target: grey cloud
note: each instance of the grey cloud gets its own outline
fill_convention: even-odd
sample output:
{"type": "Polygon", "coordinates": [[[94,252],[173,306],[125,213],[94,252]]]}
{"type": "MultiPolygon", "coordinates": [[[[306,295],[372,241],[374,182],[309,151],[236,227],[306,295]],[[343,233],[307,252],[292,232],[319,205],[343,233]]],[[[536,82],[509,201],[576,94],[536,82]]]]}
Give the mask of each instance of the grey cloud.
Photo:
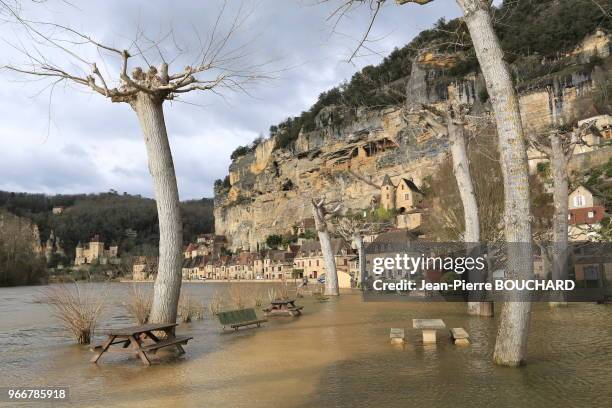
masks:
{"type": "MultiPolygon", "coordinates": [[[[211,196],[213,180],[226,175],[230,152],[238,145],[248,143],[260,133],[267,134],[269,126],[309,108],[321,92],[351,77],[360,67],[380,61],[381,57],[376,55],[357,60],[354,66],[344,62],[368,23],[367,8],[358,9],[337,27],[338,34],[332,34],[331,22],[326,20],[335,3],[316,5],[317,0],[261,0],[257,2],[246,0],[246,8],[254,7],[252,15],[237,35],[237,43],[255,38],[251,46],[253,62],[277,60],[270,69],[291,68],[275,74],[276,79],[250,88],[251,96],[240,93],[228,93],[224,99],[212,94],[188,95],[184,101],[189,103],[174,102],[164,107],[182,199],[211,196]]],[[[152,196],[151,183],[146,164],[145,149],[135,115],[128,105],[113,104],[74,86],[58,86],[53,90],[51,134],[47,138],[49,103],[48,92],[31,99],[41,88],[41,83],[26,84],[13,82],[2,74],[3,86],[0,90],[0,169],[3,178],[0,188],[17,190],[54,192],[115,190],[152,196]],[[63,149],[51,149],[44,155],[36,157],[36,143],[45,142],[63,149]]],[[[34,3],[25,5],[23,10],[37,18],[70,25],[118,47],[129,44],[138,24],[150,37],[157,37],[173,25],[176,40],[184,45],[185,54],[178,58],[174,65],[182,67],[198,47],[194,27],[204,36],[220,9],[222,1],[176,1],[169,8],[166,0],[141,0],[135,1],[111,0],[79,4],[79,9],[60,3],[39,7],[34,3]]],[[[383,39],[371,45],[384,55],[408,42],[416,34],[442,16],[455,17],[459,13],[454,1],[442,0],[425,7],[409,6],[397,7],[391,2],[383,9],[372,36],[383,39]]],[[[0,64],[20,57],[5,45],[0,45],[0,64]]],[[[0,29],[0,36],[14,41],[14,32],[4,24],[0,29]]],[[[232,1],[228,4],[227,17],[236,10],[238,1],[232,1]]],[[[117,70],[118,62],[108,61],[104,69],[117,70]]],[[[65,56],[55,55],[53,60],[65,62],[65,56]]],[[[93,51],[88,57],[97,57],[93,51]]]]}

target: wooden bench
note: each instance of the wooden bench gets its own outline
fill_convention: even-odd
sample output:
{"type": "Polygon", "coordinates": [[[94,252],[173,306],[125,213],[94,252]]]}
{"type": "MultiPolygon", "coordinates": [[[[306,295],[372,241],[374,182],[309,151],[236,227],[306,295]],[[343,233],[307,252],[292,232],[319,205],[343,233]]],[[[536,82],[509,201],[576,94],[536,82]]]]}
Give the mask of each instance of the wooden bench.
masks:
{"type": "Polygon", "coordinates": [[[261,323],[267,322],[267,319],[259,319],[256,314],[254,309],[250,308],[249,309],[235,310],[233,311],[219,312],[217,316],[224,330],[227,325],[235,330],[237,330],[241,327],[253,325],[260,327],[261,323]]]}
{"type": "Polygon", "coordinates": [[[462,328],[451,328],[450,332],[452,340],[453,340],[454,344],[459,345],[469,345],[469,334],[462,328]]]}
{"type": "Polygon", "coordinates": [[[184,351],[181,346],[186,345],[189,340],[193,339],[193,337],[183,336],[178,337],[170,338],[162,340],[156,343],[150,344],[142,347],[142,351],[149,351],[155,353],[159,349],[166,347],[175,345],[181,354],[184,354],[184,351]]]}

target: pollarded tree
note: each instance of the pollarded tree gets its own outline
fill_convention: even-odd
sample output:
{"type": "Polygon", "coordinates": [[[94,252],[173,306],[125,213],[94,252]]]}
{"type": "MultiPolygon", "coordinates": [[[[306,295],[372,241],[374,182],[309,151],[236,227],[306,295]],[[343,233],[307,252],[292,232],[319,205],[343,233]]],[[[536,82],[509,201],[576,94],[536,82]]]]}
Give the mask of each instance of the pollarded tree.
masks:
{"type": "MultiPolygon", "coordinates": [[[[505,239],[508,243],[506,276],[510,279],[533,279],[533,252],[529,187],[529,177],[526,144],[519,108],[519,100],[498,38],[494,30],[491,5],[491,0],[455,0],[463,13],[463,18],[471,37],[472,42],[486,85],[495,116],[498,136],[504,183],[504,199],[505,239]]],[[[493,359],[498,364],[510,366],[518,366],[525,362],[531,309],[528,294],[515,291],[503,305],[493,359]]],[[[365,46],[369,32],[375,19],[386,0],[341,0],[341,5],[334,13],[343,16],[356,5],[367,4],[372,11],[372,20],[358,47],[365,46]]],[[[437,0],[395,0],[400,5],[413,3],[424,5],[437,0]]]]}
{"type": "MultiPolygon", "coordinates": [[[[553,200],[554,208],[550,259],[552,264],[552,280],[559,280],[567,279],[567,266],[569,233],[568,229],[569,223],[569,164],[576,146],[580,144],[584,144],[583,137],[586,131],[593,128],[592,123],[588,123],[571,131],[553,130],[546,135],[536,133],[530,134],[529,141],[532,146],[546,156],[550,160],[553,185],[553,200]]],[[[557,302],[551,302],[551,306],[562,304],[557,302]]]]}
{"type": "Polygon", "coordinates": [[[247,62],[246,44],[230,46],[237,30],[244,21],[242,7],[233,18],[231,26],[226,32],[219,32],[223,8],[212,26],[208,41],[202,45],[194,59],[195,63],[173,72],[162,51],[167,48],[163,42],[167,40],[179,55],[180,51],[171,32],[157,42],[149,40],[138,26],[138,36],[125,49],[107,45],[69,27],[49,22],[32,21],[24,18],[20,11],[3,2],[3,17],[10,20],[22,35],[12,47],[24,55],[28,62],[24,64],[5,64],[3,68],[19,74],[51,80],[53,86],[65,82],[77,84],[115,103],[124,103],[130,106],[136,115],[143,135],[148,157],[149,170],[153,180],[159,223],[159,253],[158,270],[150,319],[151,323],[176,322],[181,283],[182,241],[182,225],[179,207],[179,197],[173,160],[168,138],[163,107],[165,101],[174,100],[182,94],[199,91],[219,93],[227,89],[244,90],[245,83],[265,77],[255,72],[262,66],[247,62]],[[52,56],[42,54],[46,50],[61,54],[63,64],[54,63],[52,56]],[[113,80],[109,67],[119,67],[113,80]],[[93,49],[97,55],[97,61],[88,59],[93,49]],[[152,57],[160,61],[155,65],[149,61],[152,57]],[[144,64],[138,66],[137,58],[144,64]]]}
{"type": "MultiPolygon", "coordinates": [[[[462,239],[466,244],[466,250],[469,254],[480,241],[480,221],[478,205],[468,159],[468,154],[466,130],[466,120],[467,106],[449,103],[443,113],[430,106],[423,106],[416,113],[439,134],[445,134],[449,140],[454,176],[463,208],[464,228],[462,239]]],[[[493,302],[469,301],[467,306],[469,315],[493,316],[493,302]]]]}
{"type": "Polygon", "coordinates": [[[339,296],[339,287],[337,271],[335,261],[335,257],[333,253],[329,231],[327,223],[327,219],[337,213],[340,209],[340,205],[331,207],[325,203],[325,199],[317,200],[311,200],[313,216],[315,221],[315,227],[318,235],[322,254],[326,270],[325,287],[325,295],[332,296],[339,296]]]}
{"type": "Polygon", "coordinates": [[[387,222],[373,222],[362,216],[351,214],[345,214],[344,216],[338,217],[335,221],[335,230],[345,241],[354,245],[358,253],[359,275],[356,282],[362,285],[367,276],[364,235],[377,234],[392,227],[392,224],[387,222]]]}

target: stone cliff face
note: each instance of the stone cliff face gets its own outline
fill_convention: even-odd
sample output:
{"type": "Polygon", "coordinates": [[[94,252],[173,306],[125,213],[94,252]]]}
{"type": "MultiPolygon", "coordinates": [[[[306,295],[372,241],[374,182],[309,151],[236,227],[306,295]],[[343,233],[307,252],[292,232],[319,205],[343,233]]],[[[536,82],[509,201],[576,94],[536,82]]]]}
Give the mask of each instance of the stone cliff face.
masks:
{"type": "Polygon", "coordinates": [[[18,246],[27,251],[31,251],[33,255],[38,256],[43,254],[40,238],[39,230],[36,224],[25,218],[22,218],[8,212],[0,209],[0,245],[5,245],[18,246]]]}
{"type": "MultiPolygon", "coordinates": [[[[435,134],[429,126],[410,114],[411,108],[421,103],[428,103],[442,108],[449,100],[470,105],[474,114],[487,116],[489,109],[484,81],[476,72],[459,79],[448,80],[443,71],[454,63],[455,55],[421,54],[414,62],[410,76],[407,80],[405,105],[382,109],[360,109],[354,110],[333,106],[324,108],[316,118],[316,130],[303,133],[286,149],[275,149],[275,137],[270,138],[245,155],[234,160],[229,169],[230,188],[218,188],[215,192],[215,233],[227,236],[232,249],[256,250],[270,234],[286,234],[302,220],[311,217],[310,199],[324,197],[328,200],[341,200],[344,206],[351,209],[362,209],[376,205],[380,197],[380,186],[385,175],[389,175],[395,183],[400,178],[411,178],[419,187],[440,160],[446,160],[448,143],[446,137],[435,134]]],[[[570,73],[538,79],[519,90],[521,107],[526,129],[536,130],[563,123],[563,118],[571,117],[580,98],[588,96],[594,88],[593,72],[598,69],[573,69],[570,73]]]]}
{"type": "Polygon", "coordinates": [[[385,174],[396,178],[410,176],[418,183],[428,174],[447,148],[447,140],[423,129],[423,124],[407,119],[403,108],[393,108],[384,110],[357,112],[357,119],[349,125],[340,129],[334,129],[328,126],[300,135],[292,150],[271,150],[273,139],[257,147],[255,151],[236,160],[230,168],[231,189],[225,192],[218,192],[215,203],[215,233],[226,235],[229,239],[232,248],[255,249],[271,234],[285,234],[300,221],[311,216],[310,199],[324,197],[329,200],[341,200],[347,208],[357,209],[370,207],[380,193],[379,187],[385,174]]]}

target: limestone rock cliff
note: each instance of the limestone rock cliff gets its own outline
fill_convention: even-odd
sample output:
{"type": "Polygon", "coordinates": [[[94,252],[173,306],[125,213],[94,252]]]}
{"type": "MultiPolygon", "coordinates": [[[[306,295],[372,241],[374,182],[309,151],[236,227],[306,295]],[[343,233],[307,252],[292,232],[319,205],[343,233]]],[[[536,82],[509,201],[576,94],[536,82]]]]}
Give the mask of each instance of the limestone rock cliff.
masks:
{"type": "MultiPolygon", "coordinates": [[[[437,162],[447,159],[448,141],[410,113],[412,108],[422,103],[442,106],[450,100],[471,106],[472,113],[485,117],[490,114],[484,81],[477,71],[458,77],[449,77],[445,72],[463,57],[458,55],[423,53],[414,60],[409,77],[405,78],[406,88],[405,103],[383,109],[328,106],[321,110],[315,119],[316,129],[306,132],[302,130],[297,138],[287,148],[277,148],[275,134],[244,155],[234,160],[229,169],[229,187],[215,186],[215,233],[226,236],[232,249],[256,250],[270,234],[286,234],[302,220],[311,217],[310,199],[324,197],[328,200],[341,200],[348,209],[364,209],[376,204],[380,198],[380,186],[386,174],[395,182],[401,178],[410,178],[419,186],[427,175],[431,174],[437,162]]],[[[524,122],[527,130],[540,130],[555,125],[560,125],[568,118],[586,114],[577,110],[579,102],[590,95],[596,87],[597,70],[607,79],[608,69],[574,62],[571,67],[555,75],[542,76],[517,85],[524,122]]],[[[601,36],[596,36],[596,41],[588,37],[582,51],[572,54],[573,59],[592,51],[592,42],[603,48],[601,36]]],[[[610,64],[608,52],[605,66],[610,64]]],[[[605,46],[610,47],[607,35],[605,46]]]]}

